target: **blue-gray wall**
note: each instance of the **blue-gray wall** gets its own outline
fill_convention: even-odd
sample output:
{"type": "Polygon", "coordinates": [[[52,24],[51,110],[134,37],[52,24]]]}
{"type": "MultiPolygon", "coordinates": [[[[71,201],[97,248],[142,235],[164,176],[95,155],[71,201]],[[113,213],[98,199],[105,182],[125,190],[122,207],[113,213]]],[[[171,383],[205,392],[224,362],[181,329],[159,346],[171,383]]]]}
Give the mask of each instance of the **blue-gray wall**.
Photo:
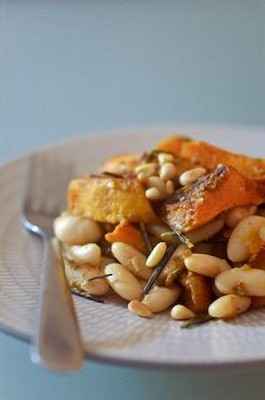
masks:
{"type": "MultiPolygon", "coordinates": [[[[63,136],[111,127],[181,121],[265,124],[265,86],[264,82],[265,62],[265,0],[171,0],[165,1],[138,0],[132,1],[104,0],[70,1],[48,0],[0,0],[0,134],[15,152],[14,135],[24,135],[21,151],[37,143],[44,143],[63,136]]],[[[0,158],[4,152],[0,148],[0,158]]]]}

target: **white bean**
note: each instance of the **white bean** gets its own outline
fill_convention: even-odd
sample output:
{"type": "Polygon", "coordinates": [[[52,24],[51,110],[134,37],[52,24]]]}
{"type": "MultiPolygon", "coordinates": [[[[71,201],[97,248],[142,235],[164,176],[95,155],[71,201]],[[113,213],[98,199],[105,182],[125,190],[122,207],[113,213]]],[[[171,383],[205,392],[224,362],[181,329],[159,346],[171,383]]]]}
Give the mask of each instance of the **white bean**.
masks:
{"type": "Polygon", "coordinates": [[[175,305],[171,310],[171,312],[170,314],[172,319],[179,320],[188,320],[194,317],[195,315],[192,310],[183,305],[177,304],[179,305],[175,305]]]}
{"type": "Polygon", "coordinates": [[[160,191],[156,188],[154,187],[152,187],[148,189],[145,192],[145,194],[146,198],[152,201],[161,200],[163,196],[162,195],[160,191]]]}
{"type": "Polygon", "coordinates": [[[99,266],[101,259],[101,249],[97,244],[93,243],[88,243],[90,244],[82,245],[76,245],[68,247],[67,252],[67,257],[78,265],[87,264],[87,263],[91,265],[92,266],[99,266]]]}
{"type": "Polygon", "coordinates": [[[71,287],[75,287],[79,288],[89,294],[97,296],[101,296],[106,294],[109,290],[109,286],[107,280],[103,278],[90,281],[90,279],[102,275],[102,271],[98,268],[92,267],[89,265],[85,264],[76,268],[74,264],[68,260],[64,260],[65,271],[66,275],[71,287]]]}
{"type": "Polygon", "coordinates": [[[152,272],[146,265],[146,259],[145,255],[133,247],[128,244],[121,242],[114,242],[111,247],[112,253],[117,260],[131,272],[136,276],[140,278],[145,280],[149,278],[152,272]]]}
{"type": "Polygon", "coordinates": [[[152,312],[157,313],[161,312],[167,309],[173,304],[176,302],[180,294],[180,289],[179,287],[169,288],[156,286],[152,288],[148,294],[144,296],[143,303],[148,306],[148,307],[152,312]]]}
{"type": "Polygon", "coordinates": [[[170,162],[174,162],[174,156],[172,154],[166,153],[159,153],[158,156],[158,161],[160,165],[170,162]]]}
{"type": "Polygon", "coordinates": [[[242,207],[244,206],[240,207],[236,207],[230,210],[226,213],[225,219],[225,223],[228,227],[233,228],[235,228],[238,224],[240,222],[245,218],[254,214],[256,213],[257,208],[256,206],[242,207]]]}
{"type": "Polygon", "coordinates": [[[164,256],[167,249],[167,246],[165,242],[160,242],[153,248],[146,261],[146,266],[150,268],[152,268],[156,266],[162,259],[164,256]]]}
{"type": "Polygon", "coordinates": [[[229,239],[227,249],[228,258],[234,262],[241,262],[247,260],[251,255],[253,249],[258,249],[260,246],[262,241],[259,235],[260,229],[265,226],[265,218],[260,216],[250,216],[243,219],[236,227],[233,231],[229,239]]]}
{"type": "Polygon", "coordinates": [[[226,294],[232,294],[241,293],[247,296],[265,296],[265,271],[245,266],[240,268],[235,268],[225,271],[218,275],[215,279],[215,285],[220,292],[226,294]]]}
{"type": "Polygon", "coordinates": [[[162,180],[165,181],[170,180],[168,179],[173,179],[177,174],[177,170],[176,166],[172,163],[165,163],[161,165],[160,172],[159,174],[162,180]]]}
{"type": "Polygon", "coordinates": [[[208,277],[212,277],[212,278],[216,276],[222,272],[231,268],[229,264],[223,259],[213,256],[206,254],[192,254],[192,255],[184,259],[184,264],[188,270],[208,277]]]}
{"type": "Polygon", "coordinates": [[[212,237],[216,234],[223,228],[224,224],[224,219],[223,217],[219,217],[201,227],[186,234],[186,235],[191,241],[194,244],[198,243],[202,241],[206,241],[212,237]]]}
{"type": "Polygon", "coordinates": [[[54,226],[55,236],[61,241],[69,245],[80,245],[92,242],[94,243],[99,241],[102,236],[102,232],[100,227],[98,223],[88,218],[83,218],[75,216],[67,215],[62,215],[57,218],[54,222],[54,226]]]}
{"type": "Polygon", "coordinates": [[[179,180],[180,184],[183,186],[189,185],[190,184],[194,182],[206,173],[206,169],[201,167],[197,167],[199,168],[196,168],[186,171],[180,175],[179,180]]]}
{"type": "Polygon", "coordinates": [[[231,295],[226,295],[219,298],[212,303],[209,307],[208,312],[211,317],[216,318],[226,319],[235,317],[240,314],[246,311],[250,307],[251,303],[251,299],[249,297],[234,295],[236,294],[229,294],[231,295]]]}
{"type": "Polygon", "coordinates": [[[134,275],[130,272],[122,265],[117,263],[109,264],[105,267],[105,274],[113,274],[107,278],[109,283],[112,288],[118,295],[124,299],[129,301],[140,298],[142,293],[142,289],[141,285],[134,275]]]}
{"type": "Polygon", "coordinates": [[[153,314],[149,308],[144,304],[138,300],[132,300],[128,305],[128,310],[137,315],[144,318],[150,318],[154,315],[153,314]]]}

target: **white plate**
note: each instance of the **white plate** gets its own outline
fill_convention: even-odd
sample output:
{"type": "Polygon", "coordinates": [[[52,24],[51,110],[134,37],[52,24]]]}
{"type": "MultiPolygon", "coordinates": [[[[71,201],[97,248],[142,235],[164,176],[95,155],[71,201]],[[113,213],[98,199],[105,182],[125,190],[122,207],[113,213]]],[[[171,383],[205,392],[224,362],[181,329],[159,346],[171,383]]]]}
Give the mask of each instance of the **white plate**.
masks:
{"type": "MultiPolygon", "coordinates": [[[[77,310],[88,358],[121,364],[182,367],[207,367],[234,366],[239,364],[254,365],[265,364],[265,311],[250,312],[232,322],[214,322],[189,330],[181,330],[178,323],[169,319],[168,313],[156,316],[153,320],[143,320],[127,312],[126,305],[113,303],[99,304],[83,299],[75,298],[77,310]]],[[[39,241],[29,236],[22,228],[20,222],[20,207],[27,163],[27,157],[1,167],[0,172],[1,197],[0,202],[1,217],[0,230],[0,327],[5,331],[25,339],[30,338],[34,324],[34,314],[38,294],[41,254],[41,246],[39,241]]],[[[236,150],[259,156],[265,155],[265,131],[235,128],[221,128],[207,127],[207,134],[196,133],[197,129],[178,127],[155,129],[136,130],[117,135],[111,132],[105,135],[96,135],[72,141],[42,151],[56,153],[59,158],[75,162],[78,171],[84,173],[92,171],[108,156],[118,153],[150,149],[157,139],[174,131],[193,135],[236,150]]]]}

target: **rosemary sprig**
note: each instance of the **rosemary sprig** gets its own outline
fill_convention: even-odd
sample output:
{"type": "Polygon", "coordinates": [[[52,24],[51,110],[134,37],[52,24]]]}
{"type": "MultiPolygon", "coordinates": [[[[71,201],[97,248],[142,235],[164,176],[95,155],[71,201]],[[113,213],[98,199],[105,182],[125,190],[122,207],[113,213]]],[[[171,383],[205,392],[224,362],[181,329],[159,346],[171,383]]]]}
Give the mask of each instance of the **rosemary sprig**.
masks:
{"type": "Polygon", "coordinates": [[[88,278],[88,282],[95,281],[93,280],[108,278],[106,277],[112,276],[112,273],[107,274],[101,275],[100,275],[93,277],[89,279],[88,278]]]}
{"type": "Polygon", "coordinates": [[[182,323],[181,328],[184,329],[190,329],[196,326],[201,324],[206,323],[214,319],[214,318],[207,314],[208,315],[200,315],[196,316],[193,318],[182,323]]]}
{"type": "Polygon", "coordinates": [[[164,256],[153,272],[146,284],[144,288],[143,293],[144,295],[148,294],[150,290],[151,290],[158,278],[169,261],[174,253],[178,245],[178,243],[172,243],[168,248],[164,256]]]}
{"type": "Polygon", "coordinates": [[[105,175],[115,178],[120,178],[118,179],[124,178],[121,174],[113,173],[114,172],[103,171],[102,174],[105,175]]]}
{"type": "Polygon", "coordinates": [[[75,288],[71,288],[71,292],[75,295],[79,297],[80,297],[99,303],[104,303],[104,300],[93,296],[86,293],[86,292],[79,290],[75,288]]]}
{"type": "Polygon", "coordinates": [[[115,178],[122,179],[125,177],[119,174],[114,173],[106,171],[102,171],[104,172],[95,173],[90,174],[90,177],[95,178],[99,178],[110,177],[115,178]]]}
{"type": "Polygon", "coordinates": [[[140,224],[139,224],[143,239],[144,240],[146,249],[149,254],[152,250],[152,244],[151,244],[149,236],[144,222],[140,222],[140,224]]]}
{"type": "Polygon", "coordinates": [[[184,244],[189,248],[191,248],[194,246],[193,244],[188,237],[185,236],[182,232],[178,231],[169,231],[161,234],[161,239],[165,240],[166,241],[171,241],[184,244]]]}

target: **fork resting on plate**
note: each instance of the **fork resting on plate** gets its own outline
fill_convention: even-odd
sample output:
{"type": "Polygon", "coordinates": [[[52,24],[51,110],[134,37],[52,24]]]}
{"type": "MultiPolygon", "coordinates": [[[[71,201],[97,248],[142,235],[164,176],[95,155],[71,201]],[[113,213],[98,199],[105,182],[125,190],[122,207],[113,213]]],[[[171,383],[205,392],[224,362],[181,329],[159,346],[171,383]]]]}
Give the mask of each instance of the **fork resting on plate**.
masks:
{"type": "Polygon", "coordinates": [[[31,159],[30,163],[25,197],[22,212],[22,221],[25,228],[31,233],[36,235],[42,239],[44,246],[44,256],[41,270],[40,291],[40,299],[31,356],[32,360],[52,370],[61,371],[77,370],[81,368],[84,356],[80,333],[71,295],[61,263],[55,253],[52,245],[53,225],[54,218],[59,214],[64,202],[66,188],[71,176],[71,167],[60,163],[54,158],[37,155],[31,159]]]}

